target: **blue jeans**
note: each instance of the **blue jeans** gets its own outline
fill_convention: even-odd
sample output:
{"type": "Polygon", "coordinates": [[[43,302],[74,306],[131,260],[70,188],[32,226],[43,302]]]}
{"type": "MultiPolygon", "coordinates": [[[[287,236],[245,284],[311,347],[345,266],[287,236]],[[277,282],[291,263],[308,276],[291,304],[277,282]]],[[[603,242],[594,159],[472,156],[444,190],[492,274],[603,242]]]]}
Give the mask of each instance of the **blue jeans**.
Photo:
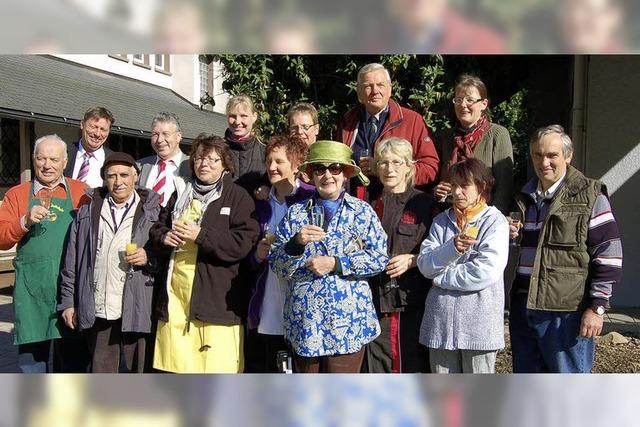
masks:
{"type": "Polygon", "coordinates": [[[590,373],[593,365],[595,350],[594,340],[579,337],[582,312],[557,312],[526,309],[527,294],[516,294],[511,301],[509,329],[511,338],[513,373],[590,373]]]}

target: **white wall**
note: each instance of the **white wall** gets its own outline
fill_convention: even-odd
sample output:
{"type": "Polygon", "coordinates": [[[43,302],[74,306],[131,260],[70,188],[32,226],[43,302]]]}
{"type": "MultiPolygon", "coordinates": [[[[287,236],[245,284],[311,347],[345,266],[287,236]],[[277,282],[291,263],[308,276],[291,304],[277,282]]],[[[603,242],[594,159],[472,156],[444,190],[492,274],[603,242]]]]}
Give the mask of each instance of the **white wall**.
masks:
{"type": "Polygon", "coordinates": [[[612,302],[614,306],[640,306],[640,289],[637,285],[640,275],[640,230],[638,219],[638,198],[640,194],[640,128],[638,124],[638,110],[640,95],[640,56],[593,56],[589,58],[587,81],[587,98],[585,144],[585,170],[587,177],[602,178],[610,189],[611,200],[614,214],[617,218],[624,250],[623,273],[622,283],[614,289],[612,302]]]}
{"type": "Polygon", "coordinates": [[[172,76],[155,71],[154,66],[155,65],[153,54],[150,59],[151,69],[136,65],[132,61],[132,55],[129,55],[129,62],[125,62],[103,54],[79,55],[77,54],[65,54],[61,55],[56,55],[57,57],[91,67],[128,77],[163,87],[172,88],[172,76]]]}
{"type": "Polygon", "coordinates": [[[198,55],[171,55],[172,59],[172,71],[173,75],[172,88],[175,92],[195,105],[199,105],[200,95],[199,62],[198,55]]]}

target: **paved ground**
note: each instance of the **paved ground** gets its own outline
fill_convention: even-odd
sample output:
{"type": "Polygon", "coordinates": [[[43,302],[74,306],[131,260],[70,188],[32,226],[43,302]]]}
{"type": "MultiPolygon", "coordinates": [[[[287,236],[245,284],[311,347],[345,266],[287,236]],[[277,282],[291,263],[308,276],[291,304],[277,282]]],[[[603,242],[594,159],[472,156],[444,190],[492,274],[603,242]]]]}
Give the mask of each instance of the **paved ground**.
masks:
{"type": "Polygon", "coordinates": [[[17,360],[18,358],[17,347],[13,345],[13,316],[12,297],[4,292],[0,295],[0,373],[15,373],[19,372],[17,360]]]}

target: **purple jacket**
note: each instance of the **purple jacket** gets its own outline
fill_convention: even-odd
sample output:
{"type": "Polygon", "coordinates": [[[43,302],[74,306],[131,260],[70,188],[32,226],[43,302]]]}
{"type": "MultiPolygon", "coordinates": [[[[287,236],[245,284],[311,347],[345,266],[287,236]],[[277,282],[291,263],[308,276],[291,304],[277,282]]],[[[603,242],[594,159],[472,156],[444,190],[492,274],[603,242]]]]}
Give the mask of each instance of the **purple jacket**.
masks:
{"type": "MultiPolygon", "coordinates": [[[[255,253],[256,247],[248,256],[249,264],[255,273],[255,284],[251,294],[248,310],[247,324],[249,329],[256,329],[260,321],[260,314],[265,292],[266,281],[269,268],[269,264],[266,258],[263,262],[258,263],[255,258],[255,253]]],[[[268,200],[256,200],[256,211],[261,231],[259,240],[264,237],[264,231],[271,218],[272,214],[271,206],[268,200]]],[[[292,195],[285,197],[285,202],[288,207],[300,201],[305,200],[313,195],[315,191],[315,187],[300,180],[299,187],[296,192],[292,195]]]]}

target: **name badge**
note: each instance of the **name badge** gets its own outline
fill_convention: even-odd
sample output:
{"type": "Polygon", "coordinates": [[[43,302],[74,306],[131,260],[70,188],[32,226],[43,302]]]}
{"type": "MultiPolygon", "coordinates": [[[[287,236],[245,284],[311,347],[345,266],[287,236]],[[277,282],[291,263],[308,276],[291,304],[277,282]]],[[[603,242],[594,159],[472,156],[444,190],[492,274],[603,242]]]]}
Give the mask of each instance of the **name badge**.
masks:
{"type": "Polygon", "coordinates": [[[220,211],[220,215],[230,215],[230,207],[222,207],[220,211]]]}

